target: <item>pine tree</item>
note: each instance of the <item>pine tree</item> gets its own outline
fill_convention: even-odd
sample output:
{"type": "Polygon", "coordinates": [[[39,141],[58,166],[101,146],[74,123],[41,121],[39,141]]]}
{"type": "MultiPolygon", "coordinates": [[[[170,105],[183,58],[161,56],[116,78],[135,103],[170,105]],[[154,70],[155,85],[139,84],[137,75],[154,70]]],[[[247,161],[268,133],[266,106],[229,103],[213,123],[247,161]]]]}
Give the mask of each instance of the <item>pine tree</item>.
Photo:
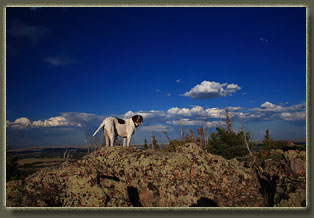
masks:
{"type": "Polygon", "coordinates": [[[249,134],[247,133],[245,134],[242,130],[238,133],[233,132],[229,133],[223,128],[216,127],[217,132],[215,133],[211,133],[209,142],[208,149],[207,149],[210,153],[223,156],[224,158],[229,159],[237,157],[244,157],[249,154],[249,153],[245,145],[247,143],[250,147],[251,143],[249,141],[249,134]]]}
{"type": "Polygon", "coordinates": [[[145,138],[144,142],[144,146],[143,148],[144,150],[148,149],[147,140],[145,138]]]}
{"type": "Polygon", "coordinates": [[[269,130],[267,127],[263,142],[263,149],[268,150],[273,148],[274,146],[273,140],[270,138],[269,130]]]}
{"type": "Polygon", "coordinates": [[[156,143],[158,143],[155,136],[153,135],[151,136],[152,140],[152,147],[154,150],[158,150],[159,148],[158,144],[156,143]]]}

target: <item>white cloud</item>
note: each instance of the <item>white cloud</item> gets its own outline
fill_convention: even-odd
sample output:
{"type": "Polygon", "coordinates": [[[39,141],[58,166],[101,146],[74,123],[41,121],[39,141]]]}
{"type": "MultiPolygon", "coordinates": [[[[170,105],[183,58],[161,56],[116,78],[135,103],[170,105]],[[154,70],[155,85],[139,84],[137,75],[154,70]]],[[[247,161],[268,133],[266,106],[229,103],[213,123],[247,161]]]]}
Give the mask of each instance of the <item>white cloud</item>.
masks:
{"type": "Polygon", "coordinates": [[[77,62],[73,59],[69,57],[65,56],[56,56],[54,57],[47,57],[43,58],[43,61],[46,63],[48,63],[52,65],[57,67],[62,66],[66,66],[77,62]]]}
{"type": "Polygon", "coordinates": [[[167,131],[165,132],[171,131],[174,129],[167,125],[157,124],[159,125],[145,126],[141,126],[143,127],[139,128],[139,131],[148,131],[150,132],[152,128],[153,133],[154,132],[160,132],[167,131]]]}
{"type": "Polygon", "coordinates": [[[182,80],[181,79],[177,79],[176,82],[177,83],[182,83],[182,80]]]}
{"type": "Polygon", "coordinates": [[[231,83],[233,84],[228,84],[227,86],[227,90],[238,90],[239,88],[239,86],[235,84],[231,83]]]}
{"type": "MultiPolygon", "coordinates": [[[[229,113],[230,118],[238,118],[248,120],[254,119],[255,120],[272,120],[276,119],[291,120],[305,120],[305,104],[299,104],[286,107],[274,104],[267,101],[261,104],[259,108],[255,108],[244,110],[240,107],[228,107],[229,113]]],[[[219,108],[207,108],[206,110],[200,106],[194,106],[191,108],[186,108],[172,107],[166,112],[168,120],[174,119],[187,118],[194,121],[194,120],[217,119],[221,120],[225,119],[225,109],[219,108]]],[[[190,122],[191,126],[194,122],[190,122]]]]}
{"type": "Polygon", "coordinates": [[[275,105],[270,102],[266,102],[260,105],[262,106],[260,107],[265,108],[273,108],[277,106],[275,105]]]}
{"type": "Polygon", "coordinates": [[[298,104],[287,107],[284,107],[289,111],[293,111],[300,110],[305,111],[306,109],[306,104],[304,103],[300,103],[302,104],[298,104]]]}
{"type": "Polygon", "coordinates": [[[236,92],[236,91],[241,89],[241,87],[236,84],[229,84],[225,83],[221,84],[217,82],[212,81],[214,82],[204,80],[201,84],[197,85],[194,87],[189,91],[183,94],[183,96],[190,97],[194,99],[206,99],[211,98],[231,95],[236,92]]]}
{"type": "Polygon", "coordinates": [[[140,111],[136,112],[130,111],[126,112],[123,116],[125,118],[130,118],[135,115],[139,115],[143,116],[144,119],[149,118],[160,117],[164,117],[165,115],[166,114],[162,111],[152,110],[148,111],[140,111]]]}
{"type": "Polygon", "coordinates": [[[69,113],[62,113],[61,115],[48,118],[49,119],[33,121],[25,117],[22,117],[17,119],[13,122],[7,121],[7,127],[19,129],[27,128],[31,128],[52,127],[84,127],[84,124],[89,121],[94,120],[101,120],[104,118],[101,116],[85,113],[67,112],[69,113]]]}
{"type": "Polygon", "coordinates": [[[208,108],[207,110],[206,108],[206,112],[205,110],[207,116],[213,118],[225,118],[225,111],[224,109],[214,108],[208,108]]]}
{"type": "Polygon", "coordinates": [[[222,126],[226,123],[223,121],[208,121],[196,120],[184,119],[180,119],[182,120],[168,121],[167,122],[168,124],[177,125],[181,125],[181,124],[185,126],[198,126],[213,127],[222,126]]]}
{"type": "Polygon", "coordinates": [[[262,104],[261,104],[259,108],[253,108],[248,111],[252,111],[249,117],[254,118],[254,117],[263,119],[268,120],[277,119],[275,118],[280,118],[287,121],[304,120],[306,119],[305,104],[305,103],[284,107],[284,106],[274,104],[270,102],[267,101],[262,104]]]}
{"type": "Polygon", "coordinates": [[[31,121],[26,117],[20,117],[22,118],[18,118],[13,122],[7,121],[6,123],[8,128],[9,127],[17,129],[21,129],[29,127],[31,125],[31,121]]]}
{"type": "Polygon", "coordinates": [[[303,112],[286,112],[280,113],[279,117],[280,116],[283,119],[289,121],[304,120],[306,119],[306,115],[305,111],[301,111],[303,112]]]}
{"type": "Polygon", "coordinates": [[[71,121],[64,116],[55,116],[57,117],[52,117],[46,120],[40,120],[32,122],[32,127],[60,127],[64,126],[71,127],[82,127],[81,123],[77,121],[71,121]]]}
{"type": "Polygon", "coordinates": [[[249,109],[250,111],[263,112],[269,111],[274,112],[278,112],[286,110],[282,107],[283,106],[272,104],[274,103],[268,102],[266,102],[262,104],[261,103],[260,108],[255,108],[249,109]]]}
{"type": "Polygon", "coordinates": [[[178,116],[176,115],[185,116],[191,116],[196,115],[200,116],[204,115],[205,111],[204,110],[201,106],[195,106],[191,109],[185,108],[180,108],[176,107],[170,108],[167,112],[167,117],[178,116]]]}
{"type": "MultiPolygon", "coordinates": [[[[150,125],[151,124],[154,132],[163,132],[161,131],[171,132],[173,138],[177,137],[179,130],[178,125],[191,126],[188,128],[193,128],[204,127],[213,128],[221,126],[225,127],[225,108],[204,108],[198,105],[194,105],[186,107],[172,107],[165,111],[158,110],[140,111],[137,112],[129,111],[123,114],[113,116],[125,118],[129,118],[137,114],[144,116],[144,123],[139,127],[138,132],[135,136],[134,140],[137,138],[149,137],[150,125]]],[[[6,121],[9,133],[14,131],[27,130],[31,132],[30,140],[34,141],[38,140],[38,144],[41,139],[47,136],[46,140],[51,142],[51,133],[55,136],[64,141],[64,134],[68,134],[67,138],[73,133],[76,137],[81,137],[82,142],[84,142],[83,130],[94,132],[101,122],[106,117],[87,113],[68,112],[45,119],[32,121],[26,117],[21,117],[12,122],[6,121]],[[37,135],[41,137],[36,138],[37,135]]],[[[271,120],[269,121],[279,120],[299,125],[304,123],[306,116],[305,107],[305,103],[298,104],[284,107],[266,101],[257,108],[245,109],[235,106],[229,107],[229,115],[235,127],[239,121],[244,121],[249,125],[250,121],[260,121],[271,120]]]]}
{"type": "MultiPolygon", "coordinates": [[[[207,108],[205,111],[203,107],[199,106],[192,106],[194,107],[190,109],[186,108],[180,108],[176,107],[170,108],[167,112],[167,117],[180,116],[190,117],[193,116],[211,118],[224,118],[225,116],[225,111],[224,109],[214,108],[207,108]]],[[[237,110],[241,108],[239,107],[232,107],[231,106],[232,110],[237,110]]]]}
{"type": "Polygon", "coordinates": [[[173,107],[174,108],[170,108],[167,112],[167,116],[169,117],[170,116],[180,115],[187,116],[191,116],[191,110],[187,108],[183,108],[173,107]]]}
{"type": "Polygon", "coordinates": [[[293,105],[288,107],[284,107],[279,105],[276,105],[268,101],[260,105],[260,108],[253,108],[248,110],[251,111],[267,112],[265,111],[273,112],[279,112],[292,111],[301,110],[305,110],[305,104],[301,104],[293,105]]]}
{"type": "Polygon", "coordinates": [[[241,110],[241,107],[228,107],[229,111],[236,111],[241,110]]]}

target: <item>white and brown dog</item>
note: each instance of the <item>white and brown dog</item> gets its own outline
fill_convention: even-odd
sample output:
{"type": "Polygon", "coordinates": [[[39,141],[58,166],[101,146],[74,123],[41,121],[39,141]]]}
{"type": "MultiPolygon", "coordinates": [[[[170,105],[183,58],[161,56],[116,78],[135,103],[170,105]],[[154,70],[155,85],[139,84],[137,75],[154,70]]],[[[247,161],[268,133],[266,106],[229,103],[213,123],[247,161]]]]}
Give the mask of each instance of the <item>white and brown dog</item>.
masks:
{"type": "Polygon", "coordinates": [[[93,135],[94,136],[96,135],[98,131],[102,128],[104,129],[104,135],[106,139],[106,147],[111,146],[113,146],[114,142],[115,136],[120,136],[124,138],[123,143],[124,148],[125,146],[129,147],[131,140],[131,138],[135,131],[138,126],[140,126],[143,121],[143,117],[140,115],[136,115],[131,118],[125,120],[123,119],[113,117],[109,117],[105,118],[93,135]],[[127,145],[126,143],[127,140],[127,145]]]}

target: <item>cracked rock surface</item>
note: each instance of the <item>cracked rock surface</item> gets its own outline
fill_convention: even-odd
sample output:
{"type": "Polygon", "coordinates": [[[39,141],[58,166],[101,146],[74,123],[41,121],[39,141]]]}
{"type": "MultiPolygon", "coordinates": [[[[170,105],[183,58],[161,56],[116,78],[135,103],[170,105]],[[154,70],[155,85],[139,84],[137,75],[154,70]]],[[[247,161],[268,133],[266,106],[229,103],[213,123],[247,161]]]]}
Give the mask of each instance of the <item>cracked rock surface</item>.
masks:
{"type": "MultiPolygon", "coordinates": [[[[194,206],[245,207],[256,207],[267,206],[260,190],[260,184],[254,169],[241,166],[237,161],[227,160],[220,156],[214,155],[204,151],[197,145],[193,143],[189,143],[177,148],[176,152],[165,152],[132,148],[118,147],[101,148],[86,156],[82,159],[74,163],[64,163],[59,168],[42,170],[30,175],[23,181],[11,181],[7,183],[7,206],[32,207],[44,206],[56,207],[60,206],[65,207],[187,207],[194,206]]],[[[300,171],[300,166],[296,164],[296,172],[300,171]]]]}

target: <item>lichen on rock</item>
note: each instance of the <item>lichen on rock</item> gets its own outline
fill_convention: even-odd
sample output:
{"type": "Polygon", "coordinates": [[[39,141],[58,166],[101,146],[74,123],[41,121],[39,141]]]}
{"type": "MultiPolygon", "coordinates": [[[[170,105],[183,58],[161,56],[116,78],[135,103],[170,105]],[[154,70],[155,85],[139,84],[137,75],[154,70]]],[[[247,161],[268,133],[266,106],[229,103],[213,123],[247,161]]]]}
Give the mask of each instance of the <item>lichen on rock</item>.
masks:
{"type": "Polygon", "coordinates": [[[175,152],[166,152],[120,147],[101,148],[86,156],[75,163],[64,163],[60,168],[40,171],[26,178],[25,182],[15,181],[7,183],[7,206],[16,207],[42,206],[85,207],[188,207],[192,206],[247,207],[259,207],[266,206],[263,195],[260,191],[260,182],[253,168],[245,168],[234,160],[227,160],[220,156],[207,153],[195,143],[188,143],[177,148],[175,152]]]}

